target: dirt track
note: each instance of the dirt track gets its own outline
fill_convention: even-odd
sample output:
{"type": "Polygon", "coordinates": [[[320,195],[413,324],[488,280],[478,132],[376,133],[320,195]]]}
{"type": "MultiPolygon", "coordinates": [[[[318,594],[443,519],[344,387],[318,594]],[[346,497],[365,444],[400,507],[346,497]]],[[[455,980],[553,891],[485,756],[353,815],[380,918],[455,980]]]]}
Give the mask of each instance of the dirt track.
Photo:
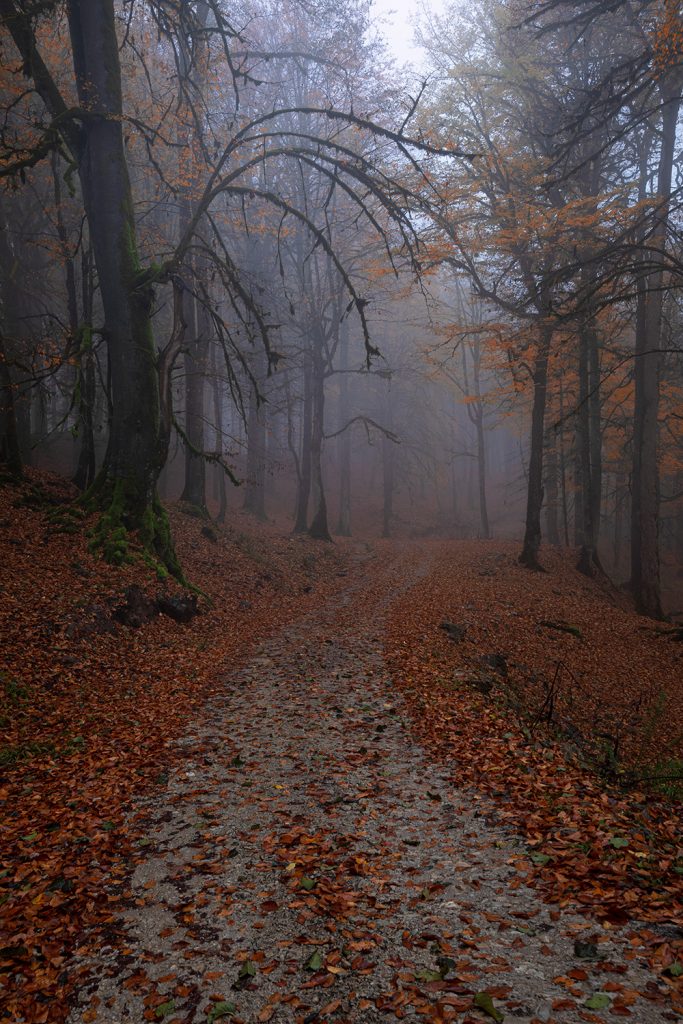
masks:
{"type": "Polygon", "coordinates": [[[179,1022],[216,1020],[294,1022],[489,1021],[494,1018],[474,1004],[486,992],[508,1020],[573,1022],[612,1019],[610,1012],[585,1006],[607,1001],[613,980],[634,993],[630,1019],[647,1024],[674,1019],[657,1000],[660,990],[623,932],[544,905],[538,894],[520,883],[512,862],[521,840],[496,824],[493,807],[458,789],[458,780],[445,766],[432,764],[408,732],[407,718],[382,661],[382,636],[387,603],[428,569],[416,556],[383,567],[370,563],[367,579],[263,644],[244,668],[225,681],[225,691],[183,740],[184,766],[171,774],[164,794],[137,807],[148,837],[133,876],[122,938],[101,949],[70,1020],[116,1024],[146,1019],[179,1022]],[[576,958],[575,942],[597,943],[597,958],[576,958]]]}

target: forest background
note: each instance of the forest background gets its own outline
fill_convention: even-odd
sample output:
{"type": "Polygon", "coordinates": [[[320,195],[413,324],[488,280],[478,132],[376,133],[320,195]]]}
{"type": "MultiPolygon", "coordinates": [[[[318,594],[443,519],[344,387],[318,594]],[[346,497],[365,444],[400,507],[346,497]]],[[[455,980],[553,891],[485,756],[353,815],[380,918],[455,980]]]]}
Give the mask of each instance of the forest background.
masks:
{"type": "Polygon", "coordinates": [[[679,308],[679,213],[680,13],[670,2],[483,2],[466,12],[457,4],[423,22],[420,39],[432,67],[424,83],[402,81],[370,29],[368,5],[183,3],[13,3],[3,0],[2,253],[2,455],[12,476],[31,463],[73,475],[87,505],[103,511],[93,542],[113,561],[126,559],[131,544],[161,568],[180,574],[158,493],[223,517],[240,504],[257,516],[289,508],[296,529],[321,537],[358,532],[514,537],[524,533],[522,561],[540,567],[540,541],[577,547],[580,568],[629,582],[639,611],[662,615],[662,560],[670,613],[683,554],[679,308]]]}

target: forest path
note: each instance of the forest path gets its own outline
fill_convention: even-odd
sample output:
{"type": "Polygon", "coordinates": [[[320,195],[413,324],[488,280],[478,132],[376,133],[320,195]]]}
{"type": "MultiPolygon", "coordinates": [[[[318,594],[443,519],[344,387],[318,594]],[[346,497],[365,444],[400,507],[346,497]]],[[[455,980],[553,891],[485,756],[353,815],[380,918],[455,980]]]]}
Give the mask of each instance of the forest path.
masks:
{"type": "Polygon", "coordinates": [[[401,698],[394,691],[381,656],[385,613],[393,598],[429,570],[428,556],[418,550],[382,563],[372,561],[344,593],[263,643],[248,663],[226,679],[224,694],[212,701],[205,718],[182,739],[184,765],[171,773],[165,794],[141,802],[136,813],[148,836],[133,876],[121,939],[101,948],[69,1021],[108,1022],[274,1021],[279,1022],[484,1021],[503,1011],[508,1020],[573,1022],[605,1019],[599,1009],[615,979],[629,995],[634,1020],[646,1024],[673,1018],[635,995],[654,983],[617,928],[600,934],[599,963],[576,959],[575,942],[596,940],[596,923],[544,904],[538,894],[520,883],[511,862],[520,840],[487,818],[494,813],[473,794],[461,793],[448,767],[434,764],[411,736],[401,698]],[[472,1007],[490,996],[489,1011],[472,1007]],[[597,992],[596,1010],[582,1005],[597,992]]]}

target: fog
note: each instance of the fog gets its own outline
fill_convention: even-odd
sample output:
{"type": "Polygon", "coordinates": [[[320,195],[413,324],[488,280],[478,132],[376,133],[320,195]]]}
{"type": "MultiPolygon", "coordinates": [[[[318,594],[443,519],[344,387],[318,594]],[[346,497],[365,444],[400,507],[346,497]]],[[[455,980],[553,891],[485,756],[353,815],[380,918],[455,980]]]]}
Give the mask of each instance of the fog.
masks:
{"type": "MultiPolygon", "coordinates": [[[[189,1],[111,4],[121,81],[100,80],[94,25],[82,25],[82,53],[58,3],[27,23],[46,63],[33,92],[23,92],[24,38],[4,15],[2,246],[3,461],[67,474],[103,508],[122,479],[149,504],[155,494],[226,523],[239,512],[324,541],[352,537],[519,539],[525,564],[540,569],[540,542],[576,549],[581,570],[635,579],[675,579],[683,560],[678,155],[674,148],[680,103],[679,78],[642,57],[642,33],[657,45],[663,31],[645,3],[637,26],[623,5],[544,3],[532,23],[514,0],[416,10],[420,48],[410,43],[404,17],[377,22],[387,4],[189,1]]],[[[122,514],[126,530],[137,527],[133,507],[122,514]]]]}

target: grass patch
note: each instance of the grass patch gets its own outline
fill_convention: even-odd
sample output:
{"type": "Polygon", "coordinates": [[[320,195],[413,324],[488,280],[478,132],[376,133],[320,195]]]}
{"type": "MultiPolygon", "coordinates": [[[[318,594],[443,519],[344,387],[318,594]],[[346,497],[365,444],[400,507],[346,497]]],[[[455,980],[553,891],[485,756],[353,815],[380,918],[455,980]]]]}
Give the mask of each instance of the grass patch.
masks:
{"type": "Polygon", "coordinates": [[[55,752],[55,747],[53,743],[49,742],[29,741],[31,742],[23,742],[15,745],[9,744],[0,746],[0,768],[8,768],[42,754],[48,754],[53,755],[55,752]]]}
{"type": "Polygon", "coordinates": [[[641,782],[670,799],[676,801],[683,801],[683,759],[664,759],[656,764],[641,777],[641,782]]]}

